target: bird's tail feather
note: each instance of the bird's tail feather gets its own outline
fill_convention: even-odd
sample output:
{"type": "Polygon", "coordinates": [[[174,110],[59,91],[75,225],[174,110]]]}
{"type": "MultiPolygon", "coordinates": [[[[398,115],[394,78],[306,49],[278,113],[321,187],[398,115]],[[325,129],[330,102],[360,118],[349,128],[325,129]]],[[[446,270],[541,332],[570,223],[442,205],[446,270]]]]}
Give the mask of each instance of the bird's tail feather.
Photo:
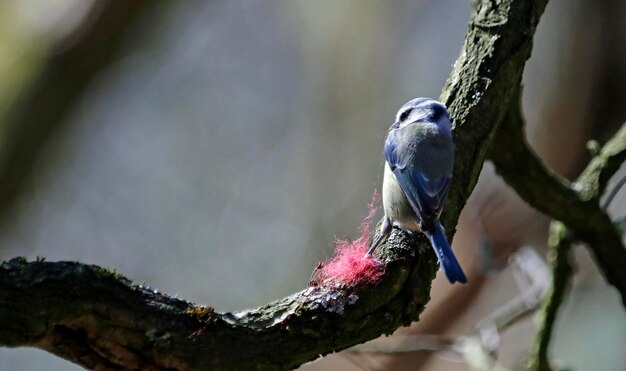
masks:
{"type": "Polygon", "coordinates": [[[467,279],[452,250],[448,242],[444,231],[439,221],[435,221],[433,231],[427,234],[433,247],[446,276],[451,283],[459,282],[462,283],[467,283],[467,279]]]}

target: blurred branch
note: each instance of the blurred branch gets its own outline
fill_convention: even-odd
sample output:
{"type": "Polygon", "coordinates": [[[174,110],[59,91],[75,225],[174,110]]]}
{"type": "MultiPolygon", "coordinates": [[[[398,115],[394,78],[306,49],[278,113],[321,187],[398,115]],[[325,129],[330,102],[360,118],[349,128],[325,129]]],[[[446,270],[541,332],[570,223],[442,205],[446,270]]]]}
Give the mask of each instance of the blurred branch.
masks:
{"type": "Polygon", "coordinates": [[[575,182],[571,184],[547,167],[528,145],[523,131],[524,125],[519,99],[520,91],[516,91],[516,99],[512,100],[506,118],[496,133],[489,155],[500,175],[522,198],[532,206],[546,214],[562,222],[574,232],[576,236],[587,243],[608,282],[618,289],[622,297],[622,301],[626,307],[626,252],[619,233],[608,216],[599,205],[599,201],[611,177],[619,168],[626,158],[626,124],[615,134],[593,158],[575,182]]]}
{"type": "Polygon", "coordinates": [[[510,301],[477,323],[474,327],[475,332],[480,332],[493,327],[497,328],[500,333],[535,311],[539,306],[542,299],[548,290],[548,286],[547,282],[551,280],[552,272],[542,257],[538,255],[536,251],[528,247],[521,247],[510,259],[512,263],[513,274],[520,289],[521,295],[510,301]]]}
{"type": "Polygon", "coordinates": [[[604,201],[603,202],[601,208],[606,211],[615,197],[626,183],[626,174],[619,179],[607,194],[604,201]]]}
{"type": "MultiPolygon", "coordinates": [[[[550,226],[548,259],[549,258],[553,273],[549,290],[544,300],[540,313],[538,329],[535,338],[531,356],[529,360],[529,368],[541,371],[551,371],[552,369],[549,360],[548,351],[552,336],[558,310],[564,300],[571,282],[571,278],[573,273],[573,268],[570,262],[570,258],[572,246],[577,242],[572,231],[561,222],[557,221],[553,221],[550,226]]],[[[623,220],[617,220],[614,224],[622,238],[626,238],[626,229],[623,228],[623,220]]]]}
{"type": "MultiPolygon", "coordinates": [[[[531,149],[526,140],[523,132],[524,122],[522,117],[518,92],[518,98],[512,101],[506,118],[496,135],[489,156],[496,166],[498,172],[510,186],[514,188],[521,197],[534,207],[560,221],[553,221],[550,227],[549,246],[549,256],[553,272],[553,276],[550,289],[542,306],[539,329],[537,333],[530,364],[533,369],[542,370],[551,370],[548,355],[548,350],[558,310],[566,294],[573,271],[569,259],[572,244],[579,238],[586,242],[607,280],[619,290],[623,302],[626,307],[626,272],[623,268],[626,264],[626,251],[623,246],[621,233],[600,205],[599,201],[610,179],[626,158],[626,124],[597,152],[573,185],[550,170],[531,149]]],[[[619,189],[621,181],[613,188],[619,189]]],[[[609,203],[613,192],[607,198],[609,203]]]]}
{"type": "Polygon", "coordinates": [[[354,354],[373,353],[395,353],[421,351],[434,352],[451,352],[458,355],[473,370],[505,370],[497,361],[497,353],[501,344],[501,334],[514,324],[527,317],[538,309],[542,299],[548,290],[548,284],[551,274],[550,268],[533,249],[525,247],[520,249],[511,257],[513,272],[520,289],[520,295],[511,300],[501,307],[479,321],[474,327],[470,335],[460,336],[426,335],[404,336],[395,336],[378,340],[355,347],[349,351],[354,354]]]}
{"type": "Polygon", "coordinates": [[[565,298],[566,292],[570,284],[573,269],[569,261],[571,248],[575,241],[571,232],[562,222],[554,221],[550,224],[549,249],[548,257],[552,267],[553,275],[551,285],[542,306],[539,322],[539,329],[537,333],[530,360],[530,367],[535,370],[546,371],[552,370],[549,362],[548,353],[548,349],[557,315],[558,309],[565,298]]]}
{"type": "MultiPolygon", "coordinates": [[[[395,229],[381,250],[386,272],[379,283],[366,287],[348,287],[328,284],[310,288],[259,308],[236,313],[218,313],[207,307],[201,307],[132,285],[124,278],[98,267],[75,263],[27,262],[17,259],[4,263],[0,273],[0,344],[10,346],[32,346],[44,349],[90,368],[213,369],[289,369],[327,353],[337,351],[394,331],[398,327],[416,321],[428,301],[431,283],[435,276],[437,265],[434,253],[424,238],[414,241],[395,229]]],[[[455,124],[454,133],[456,148],[454,179],[443,220],[449,230],[454,230],[460,212],[476,183],[490,140],[503,117],[502,107],[507,107],[514,91],[519,85],[525,63],[531,52],[533,34],[548,0],[484,0],[475,8],[461,53],[442,94],[442,99],[448,106],[455,124]]],[[[30,119],[43,117],[41,112],[30,119]]],[[[77,73],[70,68],[66,73],[77,73]]]]}
{"type": "MultiPolygon", "coordinates": [[[[543,371],[548,371],[552,370],[549,360],[548,351],[552,336],[558,310],[565,297],[570,284],[573,271],[570,261],[570,251],[576,241],[572,231],[559,221],[553,221],[550,226],[549,243],[549,251],[548,255],[552,267],[553,275],[550,289],[543,303],[539,323],[529,364],[531,369],[543,371]]],[[[612,199],[622,186],[626,177],[622,177],[614,186],[604,203],[603,210],[610,204],[612,199]]],[[[618,219],[614,224],[622,239],[626,236],[626,231],[623,227],[623,219],[618,219]]]]}
{"type": "Polygon", "coordinates": [[[95,4],[83,27],[76,31],[72,39],[51,57],[37,77],[7,114],[5,121],[7,139],[3,141],[4,146],[1,150],[2,158],[0,165],[0,220],[7,218],[12,206],[24,185],[31,175],[32,168],[39,157],[48,138],[65,124],[68,114],[97,75],[117,58],[125,41],[132,36],[129,32],[135,21],[149,8],[160,3],[145,0],[135,1],[100,1],[95,4]]]}

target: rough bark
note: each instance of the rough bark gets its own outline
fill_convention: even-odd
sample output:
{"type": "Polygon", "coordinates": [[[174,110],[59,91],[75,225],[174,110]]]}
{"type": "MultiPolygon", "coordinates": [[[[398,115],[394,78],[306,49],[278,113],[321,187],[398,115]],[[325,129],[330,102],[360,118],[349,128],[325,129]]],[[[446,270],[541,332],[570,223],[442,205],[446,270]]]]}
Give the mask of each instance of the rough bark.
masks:
{"type": "MultiPolygon", "coordinates": [[[[381,260],[386,263],[384,276],[378,284],[352,287],[329,284],[310,288],[259,308],[236,313],[221,313],[133,285],[123,277],[100,267],[68,262],[29,262],[17,258],[3,264],[0,273],[0,345],[39,347],[84,366],[95,369],[124,368],[159,369],[290,369],[315,358],[392,332],[397,328],[417,320],[429,298],[430,287],[437,268],[435,256],[425,239],[411,240],[395,229],[387,242],[381,246],[381,260]]],[[[474,188],[492,137],[515,90],[519,85],[524,66],[532,48],[532,37],[547,0],[484,0],[478,4],[471,19],[463,48],[442,95],[453,117],[456,146],[454,180],[443,221],[450,231],[454,229],[461,209],[474,188]]]]}

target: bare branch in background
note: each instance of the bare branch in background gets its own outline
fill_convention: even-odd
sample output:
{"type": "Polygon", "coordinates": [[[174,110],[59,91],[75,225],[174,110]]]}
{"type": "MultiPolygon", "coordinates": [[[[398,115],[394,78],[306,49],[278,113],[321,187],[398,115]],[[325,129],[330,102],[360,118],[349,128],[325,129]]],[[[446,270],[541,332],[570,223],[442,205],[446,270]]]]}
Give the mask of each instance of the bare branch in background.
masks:
{"type": "Polygon", "coordinates": [[[354,354],[373,353],[393,353],[423,351],[430,352],[448,352],[456,355],[458,360],[466,363],[474,370],[505,370],[497,361],[497,352],[501,344],[501,335],[511,326],[532,314],[540,307],[541,301],[548,290],[551,274],[550,268],[545,262],[533,249],[526,247],[518,250],[516,254],[511,257],[513,272],[521,294],[479,321],[473,328],[472,334],[461,336],[425,335],[403,336],[396,336],[353,347],[349,352],[354,354]]]}
{"type": "Polygon", "coordinates": [[[512,101],[506,118],[497,132],[489,156],[495,165],[497,171],[510,186],[529,204],[548,215],[563,222],[577,237],[586,242],[608,282],[618,289],[626,307],[626,258],[626,253],[619,233],[608,216],[601,208],[599,202],[609,180],[619,168],[626,158],[626,124],[621,128],[592,160],[576,181],[571,184],[550,170],[532,150],[526,141],[523,131],[524,123],[519,102],[519,91],[516,98],[512,101]]]}
{"type": "Polygon", "coordinates": [[[129,32],[137,19],[149,9],[161,3],[146,0],[128,1],[100,1],[94,5],[84,27],[78,30],[71,41],[48,60],[39,75],[26,90],[5,118],[6,138],[1,149],[2,159],[0,166],[0,221],[6,218],[24,185],[30,178],[32,169],[49,137],[63,127],[71,110],[97,75],[117,58],[126,40],[132,36],[129,32]]]}
{"type": "Polygon", "coordinates": [[[571,283],[571,277],[573,273],[573,269],[570,263],[570,252],[574,241],[572,233],[563,223],[554,220],[550,227],[549,250],[549,255],[553,272],[553,276],[550,289],[542,307],[540,318],[539,330],[537,331],[535,343],[532,352],[530,363],[531,368],[536,370],[547,371],[552,369],[548,357],[548,349],[556,320],[558,310],[566,295],[566,292],[571,283]]]}
{"type": "Polygon", "coordinates": [[[626,174],[619,179],[607,194],[607,195],[602,203],[602,209],[606,211],[615,197],[626,183],[626,174]]]}
{"type": "MultiPolygon", "coordinates": [[[[610,179],[617,171],[626,158],[626,124],[597,152],[575,183],[571,184],[551,171],[532,151],[525,139],[523,131],[524,124],[518,99],[512,101],[507,117],[498,131],[489,156],[496,166],[498,172],[528,203],[547,214],[555,218],[550,227],[549,245],[553,276],[550,290],[542,307],[541,320],[531,359],[531,368],[539,370],[551,370],[548,354],[548,350],[558,310],[565,296],[570,283],[573,270],[569,261],[572,244],[579,239],[586,242],[608,282],[617,288],[621,295],[622,301],[626,307],[626,251],[622,242],[621,234],[604,210],[606,205],[600,207],[600,199],[610,179]]],[[[609,203],[613,196],[611,191],[607,199],[609,203]]],[[[620,180],[613,189],[620,189],[620,180]]]]}

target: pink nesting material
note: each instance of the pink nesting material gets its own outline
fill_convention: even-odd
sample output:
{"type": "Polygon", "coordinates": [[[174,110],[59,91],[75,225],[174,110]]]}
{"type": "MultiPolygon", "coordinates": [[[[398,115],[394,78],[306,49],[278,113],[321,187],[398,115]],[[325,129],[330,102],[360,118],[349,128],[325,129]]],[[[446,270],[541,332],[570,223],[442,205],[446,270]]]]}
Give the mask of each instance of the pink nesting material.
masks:
{"type": "Polygon", "coordinates": [[[314,278],[311,283],[313,285],[321,284],[325,282],[340,283],[351,285],[359,283],[371,283],[378,280],[384,272],[384,266],[380,263],[371,258],[366,258],[365,255],[369,247],[370,226],[371,222],[375,215],[380,198],[376,190],[372,197],[372,201],[368,206],[369,212],[363,221],[360,226],[360,237],[354,241],[337,239],[335,242],[335,255],[328,261],[320,264],[313,273],[314,278]]]}

